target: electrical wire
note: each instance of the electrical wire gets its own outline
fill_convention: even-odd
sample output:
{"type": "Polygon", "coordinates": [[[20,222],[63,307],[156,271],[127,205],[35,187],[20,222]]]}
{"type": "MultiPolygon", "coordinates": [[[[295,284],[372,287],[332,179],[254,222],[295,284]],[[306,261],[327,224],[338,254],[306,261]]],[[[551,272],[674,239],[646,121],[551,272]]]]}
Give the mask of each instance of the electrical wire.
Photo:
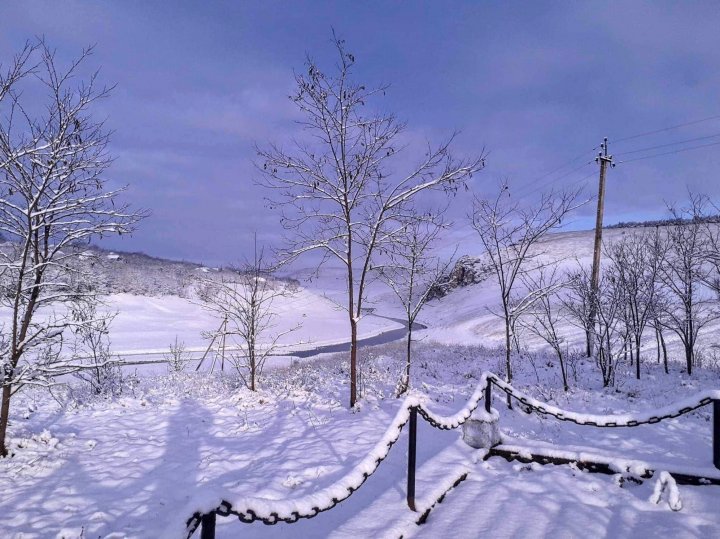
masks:
{"type": "Polygon", "coordinates": [[[614,154],[614,156],[619,156],[638,153],[651,150],[660,148],[669,147],[676,145],[684,144],[718,137],[720,133],[717,133],[709,135],[665,144],[664,144],[643,148],[638,149],[614,154]]]}
{"type": "MultiPolygon", "coordinates": [[[[535,188],[525,192],[520,191],[520,194],[515,197],[517,200],[521,200],[541,190],[542,189],[563,179],[593,163],[593,161],[591,160],[559,177],[554,179],[550,181],[535,187],[535,188]]],[[[596,175],[594,171],[589,174],[578,180],[575,182],[579,183],[583,181],[591,176],[596,175]]]]}
{"type": "MultiPolygon", "coordinates": [[[[534,183],[539,181],[557,172],[578,161],[586,156],[588,152],[586,151],[562,165],[554,169],[553,169],[532,181],[529,183],[534,183]]],[[[596,146],[588,151],[593,152],[600,147],[596,146]]]]}
{"type": "Polygon", "coordinates": [[[655,130],[641,133],[617,139],[616,138],[613,142],[617,143],[642,137],[647,136],[658,133],[680,128],[689,126],[713,120],[720,119],[720,115],[716,115],[708,117],[702,119],[676,125],[655,130]]]}
{"type": "MultiPolygon", "coordinates": [[[[539,177],[524,184],[524,187],[534,185],[551,175],[558,172],[582,159],[586,158],[588,153],[593,152],[600,147],[596,146],[581,154],[562,165],[553,169],[539,177]]],[[[564,173],[560,176],[549,181],[529,191],[526,191],[525,188],[521,188],[518,192],[518,199],[524,198],[528,195],[536,192],[546,186],[554,183],[580,170],[592,162],[592,160],[582,164],[582,165],[564,173]]]]}
{"type": "Polygon", "coordinates": [[[669,155],[680,153],[687,151],[713,146],[720,145],[720,141],[716,142],[687,148],[679,149],[674,151],[655,154],[620,161],[616,164],[626,163],[640,160],[669,155]]]}

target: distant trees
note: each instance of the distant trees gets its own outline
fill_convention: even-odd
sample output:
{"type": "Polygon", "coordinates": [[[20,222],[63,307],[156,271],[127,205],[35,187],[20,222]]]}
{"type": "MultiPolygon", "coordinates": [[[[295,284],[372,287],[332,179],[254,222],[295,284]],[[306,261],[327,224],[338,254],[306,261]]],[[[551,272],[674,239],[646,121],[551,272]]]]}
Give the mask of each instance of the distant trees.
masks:
{"type": "Polygon", "coordinates": [[[667,241],[656,228],[653,232],[642,232],[624,235],[622,239],[606,246],[605,250],[610,263],[607,271],[621,297],[624,308],[623,320],[628,338],[627,347],[630,352],[630,364],[635,363],[637,380],[641,375],[641,341],[646,327],[651,321],[659,319],[661,305],[662,285],[660,277],[666,263],[667,249],[667,241]]]}
{"type": "Polygon", "coordinates": [[[667,331],[675,334],[682,345],[686,369],[690,375],[697,364],[698,340],[701,330],[720,316],[717,303],[718,261],[717,250],[720,228],[707,211],[711,204],[707,197],[691,193],[685,206],[669,207],[673,224],[652,230],[642,229],[624,234],[620,240],[605,245],[606,262],[602,269],[602,282],[596,298],[590,289],[588,271],[582,267],[569,274],[568,292],[563,301],[570,320],[589,333],[595,333],[599,348],[596,357],[605,384],[612,383],[614,367],[621,351],[629,351],[630,365],[634,364],[636,379],[641,377],[642,341],[648,325],[654,329],[658,363],[661,358],[668,373],[668,353],[665,335],[667,331]],[[589,310],[593,304],[599,316],[594,328],[590,327],[589,310]]]}
{"type": "Polygon", "coordinates": [[[465,159],[454,159],[450,150],[452,139],[433,147],[429,145],[419,163],[402,176],[395,171],[408,162],[396,159],[406,144],[404,133],[405,126],[392,115],[366,112],[366,104],[385,93],[386,87],[370,88],[353,80],[354,55],[347,51],[343,40],[334,37],[337,59],[334,72],[326,72],[311,58],[307,59],[305,70],[295,75],[296,89],[291,99],[304,118],[299,121],[307,136],[287,149],[274,145],[258,150],[258,168],[262,176],[260,182],[270,190],[272,203],[282,209],[282,224],[288,232],[287,243],[281,254],[285,262],[312,252],[320,254],[320,264],[334,258],[344,268],[347,285],[347,297],[344,303],[350,330],[350,407],[354,406],[357,398],[357,376],[358,324],[362,316],[367,290],[379,252],[393,243],[403,230],[403,217],[412,213],[414,201],[425,192],[453,192],[485,164],[482,156],[465,159]]]}
{"type": "Polygon", "coordinates": [[[706,287],[710,273],[708,265],[709,230],[703,219],[708,203],[707,197],[690,193],[688,205],[678,208],[670,208],[674,217],[686,220],[685,224],[668,227],[667,232],[668,247],[666,261],[661,267],[660,278],[668,294],[668,304],[664,314],[664,325],[678,336],[683,345],[687,371],[690,375],[696,362],[697,342],[700,330],[711,321],[718,318],[718,309],[713,303],[706,287]]]}
{"type": "Polygon", "coordinates": [[[63,337],[69,330],[94,323],[91,316],[74,317],[71,313],[86,309],[96,298],[91,275],[83,270],[75,245],[106,234],[122,234],[130,231],[143,214],[131,211],[116,200],[123,189],[111,189],[105,174],[113,159],[107,152],[108,134],[101,121],[92,120],[93,105],[109,95],[109,89],[98,85],[97,74],[82,77],[81,67],[93,51],[86,49],[68,67],[60,68],[54,53],[44,42],[26,45],[0,75],[0,233],[12,243],[11,248],[0,251],[0,302],[10,311],[10,319],[0,330],[2,402],[0,408],[0,456],[8,455],[5,440],[12,395],[25,384],[50,385],[56,377],[89,367],[86,362],[62,356],[63,337]]]}
{"type": "Polygon", "coordinates": [[[519,296],[515,286],[519,279],[542,266],[542,249],[535,249],[547,233],[559,226],[565,216],[577,206],[578,191],[544,194],[534,206],[526,208],[511,199],[508,184],[503,182],[494,198],[487,200],[476,197],[470,219],[473,227],[477,232],[499,287],[501,310],[500,315],[504,321],[505,331],[505,361],[507,381],[512,382],[511,345],[518,318],[542,295],[548,293],[548,289],[530,290],[519,296]]]}

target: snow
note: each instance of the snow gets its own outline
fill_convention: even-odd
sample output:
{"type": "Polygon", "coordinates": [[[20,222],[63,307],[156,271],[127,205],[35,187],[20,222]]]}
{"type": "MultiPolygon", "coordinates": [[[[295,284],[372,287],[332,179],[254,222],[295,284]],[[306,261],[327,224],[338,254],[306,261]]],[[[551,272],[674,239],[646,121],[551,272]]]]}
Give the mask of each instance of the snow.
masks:
{"type": "MultiPolygon", "coordinates": [[[[84,530],[86,536],[142,537],[155,536],[177,537],[196,509],[216,507],[223,497],[237,508],[251,507],[261,514],[311,509],[343,495],[373,470],[412,404],[428,408],[433,418],[446,426],[461,420],[480,399],[485,382],[482,372],[498,361],[498,353],[477,348],[448,347],[417,343],[416,391],[405,402],[391,398],[402,361],[402,345],[388,345],[368,352],[364,360],[366,395],[357,411],[346,410],[347,372],[337,357],[269,372],[263,390],[258,395],[237,387],[230,376],[204,377],[197,373],[141,379],[129,391],[114,399],[56,394],[59,403],[40,390],[19,394],[10,433],[15,456],[0,462],[0,514],[12,515],[2,523],[9,537],[54,537],[58,530],[84,530]]],[[[627,536],[622,527],[638,532],[636,520],[658,531],[661,524],[685,537],[703,529],[710,536],[720,533],[720,522],[714,509],[720,501],[720,487],[680,487],[684,508],[677,513],[650,502],[651,484],[620,488],[612,479],[578,472],[569,467],[517,468],[501,459],[482,460],[482,455],[462,442],[459,430],[441,431],[418,418],[417,514],[406,509],[405,498],[407,430],[373,475],[349,499],[313,519],[270,527],[242,524],[234,517],[218,518],[218,537],[399,537],[442,537],[457,529],[456,537],[475,537],[492,528],[494,537],[506,537],[525,529],[533,536],[547,534],[572,535],[577,525],[561,516],[572,512],[593,535],[627,536]],[[419,528],[414,521],[463,474],[469,474],[430,514],[428,522],[419,528]]],[[[495,401],[504,443],[589,452],[651,463],[659,470],[710,467],[710,425],[706,408],[659,424],[622,430],[582,427],[506,409],[495,401]]],[[[677,371],[668,377],[653,371],[654,385],[631,386],[619,393],[596,388],[591,365],[584,366],[572,392],[566,395],[555,380],[556,368],[542,366],[538,374],[545,383],[544,396],[566,408],[609,412],[666,406],[675,396],[666,390],[680,380],[686,396],[717,385],[718,372],[703,371],[686,380],[677,371]]],[[[534,370],[518,366],[516,384],[529,394],[537,390],[534,370]]]]}
{"type": "Polygon", "coordinates": [[[668,505],[673,511],[680,511],[682,508],[682,503],[677,485],[673,477],[667,471],[662,471],[659,475],[654,487],[653,493],[650,497],[649,501],[656,504],[660,503],[663,493],[667,491],[668,505]]]}
{"type": "MultiPolygon", "coordinates": [[[[361,350],[362,398],[355,410],[348,410],[348,354],[329,355],[310,361],[271,365],[261,379],[259,393],[249,393],[232,373],[165,373],[166,368],[126,370],[122,394],[97,397],[76,379],[69,388],[25,390],[13,398],[9,436],[12,458],[0,459],[0,536],[13,538],[76,537],[181,537],[187,520],[197,511],[214,509],[225,498],[238,510],[251,509],[259,515],[313,512],[347,496],[350,488],[361,487],[331,510],[294,524],[242,524],[234,517],[218,518],[218,538],[377,537],[649,537],[653,536],[720,537],[720,486],[676,486],[670,472],[720,477],[712,465],[712,409],[707,406],[661,423],[620,429],[586,427],[504,406],[504,394],[495,387],[492,414],[486,416],[482,400],[488,371],[500,373],[502,351],[491,348],[503,327],[487,309],[495,300],[491,282],[456,290],[432,304],[420,315],[427,327],[413,346],[412,391],[405,401],[393,397],[404,359],[402,342],[361,350]],[[468,419],[497,419],[504,448],[609,462],[619,472],[615,477],[581,472],[576,467],[513,463],[467,446],[458,427],[468,419]],[[411,406],[419,406],[415,513],[406,505],[407,429],[387,454],[387,445],[396,438],[411,406]],[[658,472],[640,485],[627,479],[649,468],[658,472]],[[415,521],[431,506],[428,522],[419,527],[415,521]],[[445,430],[432,427],[423,417],[431,419],[445,430]]],[[[514,389],[530,402],[565,417],[600,424],[625,423],[675,411],[707,398],[720,398],[720,368],[709,361],[689,377],[673,362],[669,376],[655,363],[650,342],[640,381],[634,379],[626,363],[619,366],[617,387],[603,388],[594,363],[577,357],[569,371],[570,391],[563,391],[557,361],[530,341],[533,352],[514,359],[514,389]]],[[[176,337],[195,353],[208,346],[200,333],[217,329],[220,323],[193,301],[175,296],[147,297],[115,293],[106,297],[108,310],[120,311],[111,328],[112,350],[130,358],[166,353],[176,337]]],[[[348,319],[335,300],[342,300],[342,275],[328,270],[283,303],[279,331],[302,320],[303,328],[286,339],[287,347],[306,348],[346,340],[348,319]]],[[[387,293],[374,289],[368,305],[376,310],[360,319],[361,337],[401,327],[387,317],[399,312],[387,293]]],[[[554,257],[589,256],[593,239],[584,232],[554,236],[546,246],[554,257]]],[[[578,339],[580,333],[565,327],[563,335],[578,339]]],[[[713,344],[709,330],[704,346],[713,344]]]]}

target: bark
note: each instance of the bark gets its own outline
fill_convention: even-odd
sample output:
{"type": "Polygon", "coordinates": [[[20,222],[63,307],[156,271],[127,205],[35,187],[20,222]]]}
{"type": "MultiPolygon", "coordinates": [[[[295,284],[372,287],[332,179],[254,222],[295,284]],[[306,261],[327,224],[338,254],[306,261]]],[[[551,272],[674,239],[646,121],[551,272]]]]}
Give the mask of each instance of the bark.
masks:
{"type": "Polygon", "coordinates": [[[350,363],[350,408],[355,406],[357,399],[357,323],[351,314],[350,320],[351,328],[351,340],[350,363]]]}
{"type": "Polygon", "coordinates": [[[663,334],[661,329],[658,333],[662,349],[664,366],[664,370],[666,374],[669,374],[668,363],[668,359],[666,346],[663,334]]]}
{"type": "Polygon", "coordinates": [[[567,392],[569,388],[568,384],[565,364],[562,351],[559,347],[555,349],[558,356],[560,365],[563,382],[564,391],[567,392]]]}
{"type": "Polygon", "coordinates": [[[6,432],[9,419],[11,388],[10,384],[3,386],[2,397],[2,403],[0,407],[0,457],[6,457],[8,453],[6,442],[6,432]]]}

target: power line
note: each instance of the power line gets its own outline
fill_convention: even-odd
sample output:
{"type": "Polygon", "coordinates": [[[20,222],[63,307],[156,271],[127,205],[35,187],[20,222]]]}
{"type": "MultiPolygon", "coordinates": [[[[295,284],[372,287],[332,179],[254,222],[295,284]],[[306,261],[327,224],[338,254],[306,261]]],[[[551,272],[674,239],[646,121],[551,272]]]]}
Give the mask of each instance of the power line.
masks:
{"type": "Polygon", "coordinates": [[[668,147],[676,145],[684,144],[692,142],[714,138],[720,136],[720,133],[716,133],[710,135],[669,143],[639,149],[623,152],[614,155],[618,156],[638,153],[655,149],[660,148],[668,147]]]}
{"type": "Polygon", "coordinates": [[[575,168],[554,179],[544,183],[537,186],[533,189],[523,192],[522,189],[517,197],[518,200],[525,198],[530,195],[535,193],[542,189],[563,179],[583,169],[594,162],[590,160],[575,168]]]}
{"type": "Polygon", "coordinates": [[[676,125],[655,130],[641,133],[626,137],[614,140],[615,143],[617,143],[642,137],[647,136],[658,133],[680,128],[705,122],[713,120],[720,119],[720,115],[716,115],[708,117],[702,119],[676,125]]]}
{"type": "Polygon", "coordinates": [[[687,148],[679,149],[674,151],[661,153],[653,154],[647,156],[643,156],[622,161],[619,161],[618,164],[622,163],[626,163],[634,161],[640,160],[669,155],[680,153],[687,151],[713,146],[720,145],[720,141],[716,142],[687,148]]]}
{"type": "MultiPolygon", "coordinates": [[[[586,151],[562,165],[546,173],[532,181],[531,183],[535,183],[557,172],[578,161],[586,156],[588,152],[586,151]]],[[[589,152],[593,152],[600,147],[597,146],[589,150],[589,152]]]]}

